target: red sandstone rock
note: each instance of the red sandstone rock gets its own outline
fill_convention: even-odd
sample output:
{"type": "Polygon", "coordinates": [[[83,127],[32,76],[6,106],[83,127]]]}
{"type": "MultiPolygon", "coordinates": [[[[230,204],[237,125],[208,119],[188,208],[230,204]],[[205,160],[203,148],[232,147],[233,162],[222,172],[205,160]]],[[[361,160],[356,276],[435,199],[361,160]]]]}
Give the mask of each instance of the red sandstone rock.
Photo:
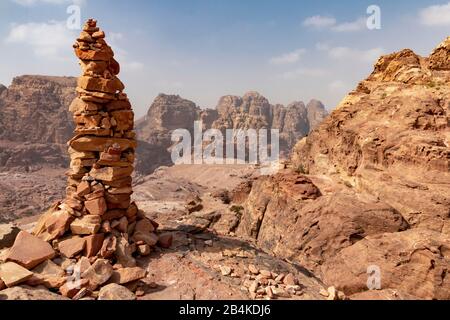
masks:
{"type": "Polygon", "coordinates": [[[26,281],[32,277],[34,274],[21,266],[15,263],[11,262],[6,262],[8,263],[0,264],[0,278],[7,287],[11,287],[17,285],[26,281]]]}
{"type": "Polygon", "coordinates": [[[101,226],[101,217],[97,215],[86,215],[81,218],[76,219],[71,223],[70,228],[70,229],[73,234],[80,235],[89,235],[96,234],[99,230],[101,226]]]}
{"type": "Polygon", "coordinates": [[[102,232],[101,234],[97,234],[89,236],[84,238],[86,242],[86,245],[84,255],[89,258],[97,255],[101,249],[104,239],[104,235],[102,232]]]}
{"type": "Polygon", "coordinates": [[[91,215],[96,215],[100,216],[104,214],[107,210],[107,205],[105,199],[106,198],[101,197],[99,198],[88,201],[87,200],[84,204],[86,208],[91,215]]]}
{"type": "Polygon", "coordinates": [[[82,279],[86,279],[90,282],[88,288],[93,291],[94,291],[100,286],[105,283],[109,280],[113,273],[113,268],[108,260],[98,259],[92,266],[81,275],[82,279]]]}
{"type": "Polygon", "coordinates": [[[139,267],[134,267],[132,268],[125,268],[119,269],[114,271],[110,280],[110,282],[116,283],[119,284],[126,284],[131,282],[134,281],[142,279],[146,277],[147,271],[139,267]]]}
{"type": "Polygon", "coordinates": [[[71,280],[62,286],[61,286],[59,290],[62,295],[69,298],[73,298],[82,288],[86,288],[89,284],[89,281],[86,279],[80,279],[78,280],[71,280]]]}
{"type": "Polygon", "coordinates": [[[63,236],[65,232],[69,229],[70,225],[74,219],[70,214],[70,213],[64,210],[59,210],[56,208],[51,208],[41,217],[36,226],[34,230],[34,234],[41,239],[45,241],[51,241],[59,237],[63,236]]]}
{"type": "Polygon", "coordinates": [[[165,234],[161,234],[158,238],[158,245],[163,248],[169,248],[172,246],[173,236],[171,233],[163,233],[165,234]]]}
{"type": "Polygon", "coordinates": [[[46,260],[51,259],[55,256],[55,252],[51,246],[46,242],[22,230],[18,235],[12,248],[11,248],[7,257],[7,261],[11,261],[16,263],[24,267],[29,270],[33,268],[46,260]]]}
{"type": "Polygon", "coordinates": [[[68,258],[72,258],[83,251],[85,248],[86,243],[85,239],[82,238],[78,236],[74,236],[62,241],[58,244],[58,249],[60,253],[64,256],[68,258]]]}

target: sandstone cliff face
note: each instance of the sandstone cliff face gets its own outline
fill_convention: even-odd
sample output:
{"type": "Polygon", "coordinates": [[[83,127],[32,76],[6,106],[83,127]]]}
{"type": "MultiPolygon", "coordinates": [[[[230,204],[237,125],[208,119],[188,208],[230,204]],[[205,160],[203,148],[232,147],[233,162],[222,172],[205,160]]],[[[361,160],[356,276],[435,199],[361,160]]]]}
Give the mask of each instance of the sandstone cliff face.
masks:
{"type": "Polygon", "coordinates": [[[318,177],[309,177],[287,170],[270,177],[263,177],[254,182],[251,190],[244,204],[244,214],[236,233],[241,236],[254,238],[262,248],[274,254],[297,262],[306,267],[317,275],[322,275],[321,270],[322,264],[345,248],[349,247],[368,236],[389,232],[403,231],[409,228],[408,224],[398,212],[390,206],[369,195],[359,194],[343,186],[318,177]]]}
{"type": "Polygon", "coordinates": [[[145,118],[140,120],[137,125],[137,129],[139,133],[139,138],[149,143],[161,146],[168,147],[172,144],[171,139],[171,133],[175,130],[180,128],[190,130],[192,133],[194,124],[198,117],[198,107],[192,102],[175,95],[170,95],[160,94],[154,101],[149,109],[145,118]]]}
{"type": "Polygon", "coordinates": [[[76,78],[35,76],[22,76],[14,79],[10,87],[0,92],[0,166],[9,168],[27,165],[31,167],[36,164],[43,163],[54,165],[65,165],[66,159],[66,153],[63,146],[69,138],[73,129],[71,118],[68,112],[68,105],[75,95],[74,89],[76,84],[76,78]],[[52,150],[47,152],[47,148],[52,150]]]}
{"type": "MultiPolygon", "coordinates": [[[[450,88],[449,84],[450,68],[442,71],[441,67],[450,57],[443,57],[438,49],[430,58],[419,57],[409,49],[380,58],[368,79],[360,83],[357,89],[348,95],[323,124],[304,141],[300,142],[294,153],[294,162],[314,174],[326,174],[334,176],[351,185],[358,190],[373,194],[394,207],[415,227],[425,227],[448,232],[450,228],[448,217],[450,212],[450,148],[450,88]],[[440,66],[438,70],[429,68],[430,65],[440,66]]],[[[450,39],[446,40],[447,47],[450,39]]]]}
{"type": "Polygon", "coordinates": [[[217,106],[217,110],[220,118],[214,122],[213,127],[217,129],[254,129],[267,128],[271,126],[271,106],[267,99],[256,92],[250,92],[245,94],[242,98],[237,96],[226,96],[221,98],[217,106]]]}
{"type": "Polygon", "coordinates": [[[295,102],[287,106],[270,104],[268,100],[257,92],[248,92],[243,97],[233,96],[225,96],[221,98],[217,106],[218,118],[211,127],[221,130],[233,128],[236,129],[279,129],[280,133],[280,150],[283,156],[287,156],[297,141],[301,138],[307,136],[312,129],[326,118],[327,112],[323,104],[316,100],[311,101],[306,108],[303,102],[295,102]]]}
{"type": "Polygon", "coordinates": [[[323,104],[319,101],[314,99],[310,101],[306,107],[307,108],[307,112],[309,125],[309,130],[311,131],[315,129],[328,115],[328,113],[325,108],[323,104]]]}
{"type": "Polygon", "coordinates": [[[0,101],[1,122],[0,131],[0,139],[13,141],[44,142],[65,144],[70,136],[72,128],[66,124],[71,121],[67,108],[71,99],[75,96],[74,89],[76,82],[75,78],[34,76],[23,76],[14,78],[10,87],[1,94],[0,101]]]}
{"type": "MultiPolygon", "coordinates": [[[[271,105],[269,101],[257,92],[248,92],[243,97],[235,96],[225,96],[220,99],[215,109],[199,109],[194,102],[184,99],[179,96],[160,94],[154,101],[145,117],[137,122],[137,131],[139,139],[150,145],[157,147],[159,151],[164,153],[162,158],[167,159],[160,165],[171,165],[169,151],[172,146],[171,135],[175,129],[187,129],[193,137],[194,122],[201,120],[203,124],[203,129],[217,129],[223,132],[227,129],[280,129],[280,150],[283,156],[287,156],[297,141],[309,134],[310,130],[324,119],[327,115],[325,107],[318,100],[312,100],[306,108],[303,102],[295,102],[286,107],[279,105],[271,105]]],[[[142,173],[149,173],[153,171],[150,167],[146,168],[144,162],[138,170],[142,173]]],[[[147,155],[153,153],[149,151],[147,155]]]]}
{"type": "Polygon", "coordinates": [[[243,215],[237,231],[239,235],[254,238],[264,249],[284,258],[299,262],[308,267],[328,285],[334,285],[349,295],[367,292],[368,268],[374,266],[380,269],[381,289],[398,291],[400,296],[410,295],[426,299],[450,299],[450,144],[450,67],[450,37],[427,57],[421,57],[408,49],[380,58],[370,76],[359,84],[342,102],[311,134],[296,145],[292,159],[292,171],[259,179],[255,182],[243,205],[243,215]]]}
{"type": "Polygon", "coordinates": [[[186,100],[177,95],[170,95],[160,94],[154,101],[145,117],[136,122],[136,131],[140,141],[138,145],[137,172],[145,175],[151,173],[158,167],[172,165],[170,153],[170,148],[174,143],[171,139],[172,132],[177,129],[187,129],[193,135],[194,122],[198,119],[199,109],[192,101],[186,100]]]}

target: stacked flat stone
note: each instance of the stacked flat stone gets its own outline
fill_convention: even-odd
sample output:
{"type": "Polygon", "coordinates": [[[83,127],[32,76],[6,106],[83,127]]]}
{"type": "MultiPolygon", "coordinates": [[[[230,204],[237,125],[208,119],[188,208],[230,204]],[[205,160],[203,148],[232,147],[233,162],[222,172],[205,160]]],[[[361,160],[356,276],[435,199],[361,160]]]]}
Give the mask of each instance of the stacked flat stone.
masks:
{"type": "Polygon", "coordinates": [[[65,201],[57,203],[42,216],[31,234],[23,231],[19,234],[6,260],[9,264],[0,268],[0,279],[5,278],[10,286],[24,282],[30,285],[44,285],[52,289],[58,289],[62,294],[71,298],[77,298],[96,291],[108,281],[118,284],[124,284],[141,279],[146,276],[146,271],[136,266],[136,257],[150,255],[153,246],[170,247],[172,239],[170,234],[157,234],[158,224],[145,216],[131,199],[133,165],[135,158],[136,142],[134,128],[134,115],[122,83],[117,77],[120,69],[112,50],[105,41],[105,34],[98,28],[95,20],[89,19],[74,46],[76,55],[80,60],[82,74],[78,80],[77,95],[70,107],[76,126],[74,137],[68,142],[71,161],[68,176],[68,184],[65,201]],[[66,271],[54,278],[41,275],[50,267],[55,268],[55,263],[66,271]],[[23,277],[10,279],[12,269],[23,271],[23,277]],[[78,278],[70,278],[78,273],[78,278]]]}
{"type": "MultiPolygon", "coordinates": [[[[71,159],[66,200],[59,208],[78,218],[70,226],[71,233],[76,235],[109,235],[106,239],[102,236],[96,242],[102,242],[104,252],[108,246],[117,247],[113,242],[125,244],[129,241],[121,235],[129,235],[137,223],[138,209],[136,204],[131,202],[133,165],[135,158],[136,142],[134,128],[134,114],[127,96],[123,91],[124,86],[117,76],[120,71],[120,66],[114,58],[114,53],[105,40],[105,33],[98,28],[96,20],[90,19],[86,23],[74,46],[76,55],[79,59],[83,74],[78,78],[77,95],[70,107],[76,125],[75,136],[68,142],[71,159]]],[[[144,241],[147,246],[155,246],[157,239],[156,235],[151,241],[144,241]]],[[[101,252],[102,257],[110,257],[112,253],[101,252]]],[[[155,230],[151,227],[147,227],[148,236],[155,230]]],[[[120,261],[127,266],[135,262],[120,261]]],[[[87,254],[95,256],[96,252],[91,252],[87,254]]],[[[123,249],[134,252],[133,248],[123,249]]]]}

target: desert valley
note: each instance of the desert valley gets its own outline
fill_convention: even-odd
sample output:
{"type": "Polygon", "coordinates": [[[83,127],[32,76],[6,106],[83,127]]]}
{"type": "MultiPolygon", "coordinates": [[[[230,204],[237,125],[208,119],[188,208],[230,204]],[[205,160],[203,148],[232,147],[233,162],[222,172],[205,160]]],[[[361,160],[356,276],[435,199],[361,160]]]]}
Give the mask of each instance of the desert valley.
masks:
{"type": "Polygon", "coordinates": [[[257,92],[222,97],[215,108],[204,109],[180,96],[161,94],[155,98],[145,117],[134,120],[127,98],[120,95],[124,89],[117,77],[120,69],[110,53],[102,32],[90,20],[74,47],[84,69],[82,78],[18,75],[9,87],[0,86],[0,299],[67,299],[84,300],[107,299],[147,300],[164,299],[215,299],[360,300],[450,299],[450,36],[437,46],[429,56],[423,57],[408,49],[380,57],[375,63],[373,71],[329,113],[319,100],[293,102],[286,106],[274,104],[257,92]],[[192,132],[194,121],[203,121],[205,129],[279,129],[281,160],[277,174],[261,175],[258,165],[173,165],[171,158],[172,132],[180,127],[192,132]],[[24,248],[29,243],[36,246],[36,254],[30,256],[24,248]],[[77,273],[81,278],[72,283],[77,273]]]}

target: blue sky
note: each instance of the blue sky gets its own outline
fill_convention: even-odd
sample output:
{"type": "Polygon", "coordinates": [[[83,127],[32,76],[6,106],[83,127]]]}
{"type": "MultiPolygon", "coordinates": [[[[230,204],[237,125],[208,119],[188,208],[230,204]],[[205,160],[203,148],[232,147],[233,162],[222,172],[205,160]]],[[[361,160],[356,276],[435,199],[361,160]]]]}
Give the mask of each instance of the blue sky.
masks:
{"type": "Polygon", "coordinates": [[[70,47],[79,31],[66,28],[67,7],[74,3],[80,6],[82,20],[92,17],[98,19],[122,66],[121,78],[139,116],[144,114],[158,93],[175,93],[192,100],[202,107],[214,107],[221,96],[227,94],[241,95],[247,91],[257,90],[273,103],[287,104],[298,100],[321,99],[331,109],[370,72],[378,56],[408,47],[423,55],[428,55],[437,44],[450,34],[450,4],[449,0],[393,1],[368,1],[232,0],[154,0],[148,1],[88,0],[0,0],[0,71],[0,83],[8,85],[13,77],[22,74],[79,75],[79,68],[70,47]],[[374,4],[381,8],[381,30],[370,30],[366,27],[367,7],[374,4]]]}

